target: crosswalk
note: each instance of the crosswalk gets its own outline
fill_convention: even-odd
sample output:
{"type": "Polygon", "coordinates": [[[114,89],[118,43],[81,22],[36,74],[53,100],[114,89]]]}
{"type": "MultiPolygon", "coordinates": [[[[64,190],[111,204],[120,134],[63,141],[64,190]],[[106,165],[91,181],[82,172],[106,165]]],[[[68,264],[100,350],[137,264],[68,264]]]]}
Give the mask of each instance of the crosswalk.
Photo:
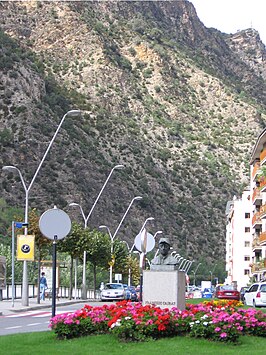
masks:
{"type": "MultiPolygon", "coordinates": [[[[0,335],[4,335],[25,332],[42,331],[46,331],[50,329],[49,327],[50,319],[52,316],[52,311],[31,310],[33,311],[28,311],[5,315],[0,316],[0,335]]],[[[76,310],[63,311],[65,310],[56,310],[56,315],[67,313],[72,313],[76,310]]]]}
{"type": "MultiPolygon", "coordinates": [[[[51,311],[46,311],[34,310],[36,311],[19,312],[19,313],[7,315],[2,317],[7,318],[13,318],[30,317],[35,318],[52,317],[52,315],[51,311]]],[[[57,310],[56,315],[67,313],[73,313],[74,311],[75,310],[72,310],[68,311],[58,311],[57,310]]]]}

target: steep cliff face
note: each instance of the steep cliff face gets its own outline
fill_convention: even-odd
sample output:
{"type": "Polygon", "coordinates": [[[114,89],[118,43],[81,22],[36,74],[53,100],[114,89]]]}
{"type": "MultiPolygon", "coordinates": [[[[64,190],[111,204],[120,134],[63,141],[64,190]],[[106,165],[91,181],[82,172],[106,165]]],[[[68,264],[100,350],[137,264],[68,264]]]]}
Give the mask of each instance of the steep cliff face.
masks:
{"type": "MultiPolygon", "coordinates": [[[[69,109],[76,108],[83,110],[82,117],[67,118],[32,188],[29,205],[42,211],[54,205],[66,209],[70,202],[79,202],[85,211],[89,211],[112,167],[117,164],[124,164],[125,168],[114,173],[91,217],[90,224],[93,228],[105,223],[114,231],[133,196],[140,195],[144,198],[134,205],[121,229],[120,237],[132,243],[144,220],[150,216],[154,217],[153,231],[160,229],[171,236],[175,248],[191,256],[203,257],[211,262],[218,255],[223,258],[225,242],[224,212],[227,200],[240,191],[242,185],[248,184],[248,165],[250,149],[265,122],[265,58],[248,60],[245,54],[240,58],[236,39],[212,29],[206,29],[197,17],[194,7],[188,1],[152,2],[1,2],[0,92],[1,98],[0,115],[1,165],[14,165],[21,169],[26,180],[29,184],[61,118],[69,109]]],[[[2,174],[0,179],[2,186],[2,195],[11,205],[23,206],[24,198],[20,180],[16,176],[2,174]]],[[[78,212],[68,211],[75,218],[79,217],[78,212]]]]}
{"type": "Polygon", "coordinates": [[[261,40],[258,32],[254,29],[251,28],[246,30],[240,31],[233,35],[228,37],[227,42],[232,50],[240,56],[241,60],[247,64],[256,74],[257,76],[261,77],[266,81],[266,64],[265,66],[266,58],[266,50],[265,46],[261,40]]]}

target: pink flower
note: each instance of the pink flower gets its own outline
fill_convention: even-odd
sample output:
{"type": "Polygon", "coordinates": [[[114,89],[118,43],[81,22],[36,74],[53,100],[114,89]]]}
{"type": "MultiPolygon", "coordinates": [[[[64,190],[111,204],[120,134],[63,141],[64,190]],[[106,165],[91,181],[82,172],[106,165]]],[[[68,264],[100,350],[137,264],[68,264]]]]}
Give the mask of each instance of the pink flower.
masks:
{"type": "Polygon", "coordinates": [[[215,332],[220,332],[221,330],[221,328],[220,327],[216,327],[215,330],[215,332]]]}
{"type": "Polygon", "coordinates": [[[150,319],[144,324],[146,325],[153,324],[153,320],[151,319],[150,319]]]}
{"type": "Polygon", "coordinates": [[[220,334],[221,339],[222,338],[226,338],[227,337],[227,333],[224,332],[220,334]]]}

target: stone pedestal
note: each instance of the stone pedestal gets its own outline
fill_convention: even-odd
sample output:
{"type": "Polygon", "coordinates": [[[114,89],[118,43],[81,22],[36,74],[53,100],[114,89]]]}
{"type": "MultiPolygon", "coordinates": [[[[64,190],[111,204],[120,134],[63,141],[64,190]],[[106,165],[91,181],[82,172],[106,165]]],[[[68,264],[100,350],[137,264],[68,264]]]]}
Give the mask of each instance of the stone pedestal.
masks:
{"type": "Polygon", "coordinates": [[[162,308],[169,308],[176,307],[181,310],[185,310],[185,291],[186,283],[185,272],[176,270],[170,271],[159,271],[143,270],[143,280],[142,301],[143,305],[149,304],[158,306],[162,308]]]}

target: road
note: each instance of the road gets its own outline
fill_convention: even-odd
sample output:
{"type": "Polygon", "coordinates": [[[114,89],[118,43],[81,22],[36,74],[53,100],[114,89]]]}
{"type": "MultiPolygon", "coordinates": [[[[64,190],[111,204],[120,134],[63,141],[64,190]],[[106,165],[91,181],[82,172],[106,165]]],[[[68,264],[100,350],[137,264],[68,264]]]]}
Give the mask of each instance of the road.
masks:
{"type": "MultiPolygon", "coordinates": [[[[0,316],[0,336],[5,335],[11,334],[31,332],[47,331],[51,328],[48,327],[50,319],[52,315],[51,307],[41,309],[15,313],[4,316],[0,316]]],[[[84,300],[83,302],[69,305],[61,306],[57,306],[56,311],[56,315],[58,315],[67,312],[73,312],[76,310],[81,309],[84,305],[84,300]]],[[[86,302],[86,304],[90,304],[93,306],[104,305],[100,302],[86,302]]]]}

